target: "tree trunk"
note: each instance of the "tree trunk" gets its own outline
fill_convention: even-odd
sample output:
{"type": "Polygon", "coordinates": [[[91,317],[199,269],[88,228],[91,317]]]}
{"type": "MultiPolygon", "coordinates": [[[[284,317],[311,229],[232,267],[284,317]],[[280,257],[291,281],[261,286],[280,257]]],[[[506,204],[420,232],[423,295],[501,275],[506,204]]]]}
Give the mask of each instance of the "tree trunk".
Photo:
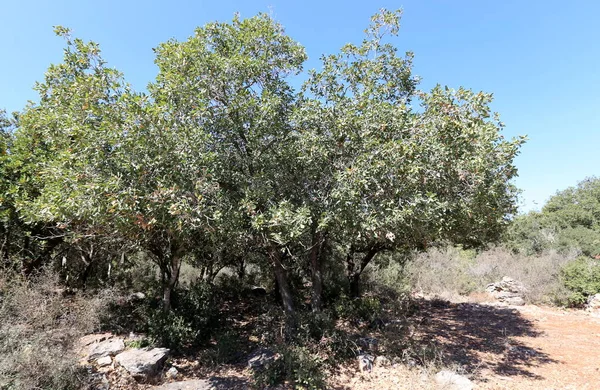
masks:
{"type": "Polygon", "coordinates": [[[360,291],[360,275],[362,275],[358,272],[353,272],[352,274],[348,276],[349,283],[350,297],[352,298],[356,298],[360,297],[361,292],[360,291]]]}
{"type": "Polygon", "coordinates": [[[281,261],[281,254],[277,248],[271,248],[270,252],[270,256],[272,263],[274,272],[286,317],[286,339],[290,339],[294,333],[296,328],[296,323],[295,312],[291,290],[289,285],[286,272],[281,261]]]}
{"type": "Polygon", "coordinates": [[[322,289],[323,283],[321,265],[321,258],[322,248],[324,244],[324,240],[320,231],[313,234],[312,247],[310,253],[312,288],[312,297],[311,304],[313,312],[320,312],[322,309],[322,289]]]}
{"type": "Polygon", "coordinates": [[[243,257],[241,258],[239,258],[237,264],[237,274],[240,281],[241,282],[243,282],[244,281],[246,272],[245,267],[245,261],[243,257]]]}
{"type": "Polygon", "coordinates": [[[379,251],[380,249],[374,247],[369,249],[360,262],[357,269],[354,259],[354,252],[351,250],[348,254],[346,259],[347,271],[346,269],[347,276],[349,283],[349,292],[351,298],[359,298],[361,293],[360,288],[360,277],[362,273],[366,267],[379,251]]]}
{"type": "Polygon", "coordinates": [[[171,309],[171,296],[174,289],[178,281],[179,274],[181,262],[178,254],[172,254],[170,264],[170,271],[167,276],[167,278],[164,278],[163,295],[163,312],[168,313],[171,309]]]}

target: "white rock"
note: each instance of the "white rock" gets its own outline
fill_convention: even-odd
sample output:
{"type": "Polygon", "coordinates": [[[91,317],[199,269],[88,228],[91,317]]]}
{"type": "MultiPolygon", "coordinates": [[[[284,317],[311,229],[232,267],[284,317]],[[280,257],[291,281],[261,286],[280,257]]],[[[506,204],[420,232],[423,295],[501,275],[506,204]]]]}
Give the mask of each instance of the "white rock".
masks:
{"type": "Polygon", "coordinates": [[[108,366],[112,364],[112,358],[109,356],[105,356],[100,358],[96,360],[96,362],[99,367],[103,367],[108,366]]]}
{"type": "Polygon", "coordinates": [[[95,343],[98,343],[111,338],[114,336],[110,333],[104,333],[102,334],[90,334],[82,337],[78,340],[77,345],[78,346],[82,348],[87,347],[95,343]]]}
{"type": "Polygon", "coordinates": [[[215,390],[218,388],[212,384],[210,380],[202,379],[197,379],[193,380],[189,380],[177,382],[168,383],[157,387],[153,387],[153,390],[215,390]]]}
{"type": "Polygon", "coordinates": [[[508,305],[515,306],[521,306],[525,305],[525,302],[523,298],[519,297],[510,297],[505,299],[502,301],[508,304],[508,305]]]}
{"type": "Polygon", "coordinates": [[[434,380],[439,385],[440,389],[449,390],[470,390],[474,389],[474,384],[466,377],[447,370],[442,370],[436,374],[434,380]]]}
{"type": "Polygon", "coordinates": [[[588,298],[586,308],[591,311],[598,310],[600,310],[600,294],[597,294],[593,295],[588,298]]]}
{"type": "Polygon", "coordinates": [[[255,370],[257,369],[261,369],[267,366],[277,359],[278,357],[274,352],[266,348],[259,348],[251,353],[248,357],[248,367],[255,370]]]}
{"type": "Polygon", "coordinates": [[[357,356],[358,365],[361,372],[368,372],[372,371],[374,359],[374,357],[370,355],[366,354],[362,354],[357,356]]]}
{"type": "Polygon", "coordinates": [[[176,367],[170,367],[165,374],[166,378],[170,379],[174,379],[178,377],[179,375],[179,373],[176,367]]]}
{"type": "Polygon", "coordinates": [[[113,356],[123,351],[125,348],[125,346],[122,338],[112,338],[91,346],[87,357],[88,361],[96,360],[102,357],[109,356],[113,356]]]}
{"type": "Polygon", "coordinates": [[[131,374],[135,376],[140,376],[150,375],[156,372],[158,368],[162,365],[167,358],[169,353],[169,349],[163,348],[158,348],[150,349],[144,348],[146,349],[134,349],[128,350],[119,354],[115,357],[116,362],[127,370],[131,374]]]}

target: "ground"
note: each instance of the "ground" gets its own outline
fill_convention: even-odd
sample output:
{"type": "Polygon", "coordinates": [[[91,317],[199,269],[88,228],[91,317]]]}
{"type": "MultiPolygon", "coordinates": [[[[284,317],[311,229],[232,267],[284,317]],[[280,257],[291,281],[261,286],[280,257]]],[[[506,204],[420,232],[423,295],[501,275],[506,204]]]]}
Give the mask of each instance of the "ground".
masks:
{"type": "MultiPolygon", "coordinates": [[[[422,300],[420,312],[411,320],[418,324],[417,332],[419,340],[439,346],[441,358],[450,368],[469,376],[480,389],[600,389],[600,318],[581,310],[565,310],[529,305],[518,307],[506,307],[480,302],[475,298],[460,302],[447,302],[436,300],[422,300]]],[[[427,389],[434,388],[431,372],[415,369],[393,367],[389,368],[376,368],[372,374],[340,375],[338,389],[427,389]]]]}
{"type": "MultiPolygon", "coordinates": [[[[353,360],[338,371],[329,375],[328,382],[332,390],[440,389],[433,379],[436,372],[444,368],[466,376],[473,381],[477,389],[495,390],[506,389],[590,389],[600,389],[600,316],[581,310],[570,310],[530,305],[511,307],[484,301],[490,297],[474,297],[449,300],[417,298],[414,314],[398,322],[398,332],[392,324],[368,334],[381,340],[382,347],[376,354],[392,353],[385,346],[395,345],[387,340],[396,334],[398,340],[410,340],[412,355],[389,367],[375,367],[372,372],[361,373],[353,360]]],[[[169,364],[179,367],[182,375],[179,379],[208,378],[215,389],[248,389],[251,379],[245,364],[221,365],[217,371],[206,368],[196,359],[176,359],[169,364]]],[[[113,371],[111,380],[118,376],[120,385],[111,388],[157,389],[150,385],[138,385],[132,380],[123,382],[123,376],[113,371]]],[[[291,387],[281,386],[277,389],[287,389],[291,387]]]]}

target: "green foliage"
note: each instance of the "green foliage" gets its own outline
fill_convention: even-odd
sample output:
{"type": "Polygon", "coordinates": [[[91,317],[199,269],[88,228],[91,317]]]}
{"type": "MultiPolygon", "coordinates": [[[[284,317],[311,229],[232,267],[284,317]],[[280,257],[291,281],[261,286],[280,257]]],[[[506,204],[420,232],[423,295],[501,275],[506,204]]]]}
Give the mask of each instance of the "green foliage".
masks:
{"type": "Polygon", "coordinates": [[[147,302],[146,315],[144,322],[148,334],[156,343],[179,351],[183,351],[200,345],[208,341],[219,325],[219,312],[213,287],[203,282],[197,282],[188,289],[176,289],[172,310],[166,312],[160,310],[151,302],[147,302]]]}
{"type": "MultiPolygon", "coordinates": [[[[51,66],[35,88],[40,98],[11,121],[1,116],[0,160],[2,200],[0,214],[4,224],[26,226],[22,249],[38,263],[52,258],[64,277],[84,287],[115,281],[139,289],[154,288],[154,267],[142,267],[147,259],[158,267],[162,313],[154,301],[146,314],[149,334],[163,344],[182,349],[205,342],[215,325],[214,292],[205,283],[178,289],[182,261],[198,268],[200,277],[211,282],[223,267],[235,268],[241,277],[248,262],[261,272],[261,280],[273,280],[264,274],[273,270],[290,323],[295,319],[294,304],[307,275],[311,274],[315,302],[321,294],[320,268],[327,268],[324,292],[329,302],[340,296],[342,275],[357,296],[359,276],[378,253],[419,251],[442,239],[474,247],[497,239],[515,210],[516,190],[511,183],[517,172],[513,162],[525,138],[503,139],[503,125],[490,108],[492,94],[438,86],[427,92],[418,90],[419,79],[412,71],[413,53],[402,54],[389,38],[398,34],[401,12],[383,10],[373,16],[362,43],[344,45],[338,53],[323,55],[320,69],[311,71],[299,92],[293,89],[290,78],[301,73],[307,57],[303,47],[286,34],[282,26],[265,13],[243,20],[237,14],[230,23],[214,22],[198,28],[186,41],[168,40],[155,48],[158,75],[143,94],[134,92],[119,72],[106,66],[98,44],[72,37],[68,28],[56,27],[56,33],[67,41],[62,62],[51,66]]],[[[377,299],[367,298],[341,304],[339,314],[371,321],[382,310],[377,299]]],[[[307,323],[310,337],[318,337],[318,324],[307,323]]]]}
{"type": "Polygon", "coordinates": [[[259,388],[281,384],[285,381],[290,381],[294,389],[301,390],[316,390],[325,388],[325,378],[322,369],[322,361],[305,348],[293,345],[282,348],[279,352],[279,357],[272,362],[266,367],[261,370],[257,370],[253,372],[255,385],[259,388]]]}
{"type": "Polygon", "coordinates": [[[586,303],[589,296],[600,293],[600,261],[584,257],[580,257],[566,265],[562,272],[562,279],[565,286],[571,293],[568,299],[568,303],[574,306],[580,306],[586,303]]]}
{"type": "Polygon", "coordinates": [[[382,309],[381,303],[379,299],[375,297],[365,297],[350,299],[344,296],[339,299],[335,304],[335,312],[340,318],[349,319],[358,319],[363,321],[370,322],[380,317],[382,309]]]}
{"type": "Polygon", "coordinates": [[[527,254],[540,253],[545,250],[556,249],[565,252],[571,250],[576,250],[587,256],[600,255],[600,178],[591,177],[581,181],[578,185],[559,192],[549,200],[540,212],[533,212],[516,218],[511,225],[505,240],[508,246],[514,250],[527,254]]]}

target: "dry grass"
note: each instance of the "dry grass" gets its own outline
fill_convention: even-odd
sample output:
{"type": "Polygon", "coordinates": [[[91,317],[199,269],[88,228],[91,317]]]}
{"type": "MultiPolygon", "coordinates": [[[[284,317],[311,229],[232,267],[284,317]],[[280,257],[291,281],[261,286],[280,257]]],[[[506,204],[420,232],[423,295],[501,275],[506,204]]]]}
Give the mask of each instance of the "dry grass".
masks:
{"type": "Polygon", "coordinates": [[[27,280],[15,273],[3,273],[0,277],[0,389],[79,389],[85,381],[85,375],[72,351],[72,342],[82,335],[97,330],[100,324],[99,319],[108,299],[107,292],[87,297],[66,294],[59,284],[57,276],[50,272],[45,272],[32,279],[27,280]]]}
{"type": "Polygon", "coordinates": [[[519,254],[515,254],[499,246],[477,254],[470,251],[464,251],[451,247],[441,249],[433,249],[425,253],[418,255],[406,265],[405,270],[409,283],[414,290],[428,294],[435,294],[440,296],[459,295],[466,295],[484,291],[487,284],[499,281],[506,275],[522,283],[528,289],[524,297],[527,302],[551,304],[557,302],[563,301],[567,293],[562,285],[560,278],[560,271],[569,262],[576,258],[576,253],[561,253],[554,251],[549,251],[537,256],[526,256],[519,254]]]}

